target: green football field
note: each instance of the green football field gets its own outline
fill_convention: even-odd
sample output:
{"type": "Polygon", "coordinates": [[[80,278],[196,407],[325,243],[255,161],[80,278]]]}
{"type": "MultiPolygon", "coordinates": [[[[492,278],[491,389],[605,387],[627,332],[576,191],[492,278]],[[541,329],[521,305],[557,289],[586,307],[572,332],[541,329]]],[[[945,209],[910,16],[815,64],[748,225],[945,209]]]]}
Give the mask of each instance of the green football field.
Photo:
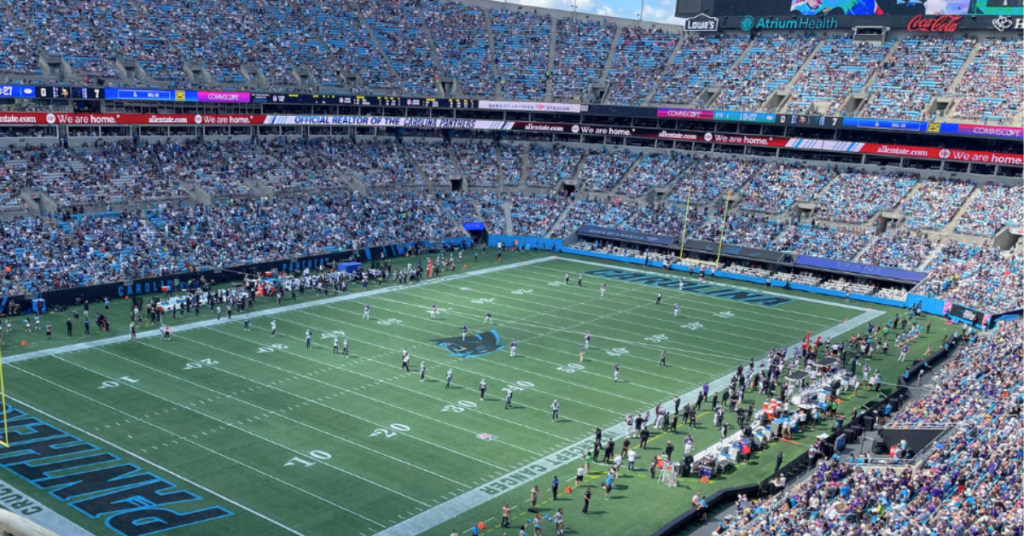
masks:
{"type": "MultiPolygon", "coordinates": [[[[710,279],[702,285],[687,275],[688,291],[677,290],[678,274],[574,257],[508,252],[500,263],[492,250],[466,269],[411,286],[356,288],[342,296],[302,298],[279,306],[264,298],[251,313],[251,330],[245,331],[241,316],[216,320],[209,309],[171,322],[175,327],[171,341],[162,341],[154,329],[141,330],[137,341],[127,340],[127,301],[112,304],[113,332],[65,337],[63,315],[45,315],[54,326],[54,339],[46,342],[40,332],[4,334],[2,360],[12,448],[0,450],[1,479],[69,523],[67,533],[208,535],[451,534],[484,520],[487,534],[518,533],[498,526],[501,504],[513,506],[513,527],[526,523],[530,487],[541,487],[540,514],[563,508],[570,534],[647,534],[687,509],[694,491],[704,493],[768,477],[780,449],[788,460],[809,446],[815,433],[810,431],[755,455],[751,463],[706,484],[687,478],[672,490],[647,473],[649,462],[671,439],[681,455],[684,435],[691,432],[698,452],[719,439],[706,403],[696,428],[653,433],[649,449],[641,451],[635,471],[624,471],[607,502],[600,487],[606,466],[596,464],[583,484],[594,493],[589,515],[581,514],[583,489],[564,494],[597,427],[621,444],[624,415],[642,413],[681,394],[690,403],[703,383],[722,390],[736,367],[764,357],[770,348],[797,345],[807,332],[837,337],[863,331],[867,322],[891,318],[893,311],[710,279]],[[349,341],[350,357],[332,353],[334,337],[349,341]],[[593,338],[581,364],[578,350],[588,329],[593,338]],[[400,367],[404,347],[411,354],[409,373],[400,367]],[[552,499],[551,480],[560,478],[558,499],[552,499]],[[560,404],[559,421],[552,421],[551,404],[560,404]],[[622,365],[618,383],[612,380],[615,363],[622,365]],[[513,391],[512,408],[505,409],[506,391],[513,391]],[[510,357],[510,340],[518,341],[516,357],[510,357]],[[370,320],[362,319],[364,304],[371,305],[370,320]],[[661,351],[668,355],[665,368],[658,365],[661,351]],[[493,325],[484,323],[485,312],[493,313],[493,325]]],[[[892,381],[904,367],[890,355],[872,362],[892,381]]],[[[943,335],[944,325],[910,349],[915,358],[943,335]]],[[[863,393],[842,406],[852,409],[879,395],[863,393]]],[[[755,394],[746,399],[759,407],[763,398],[755,394]]]]}

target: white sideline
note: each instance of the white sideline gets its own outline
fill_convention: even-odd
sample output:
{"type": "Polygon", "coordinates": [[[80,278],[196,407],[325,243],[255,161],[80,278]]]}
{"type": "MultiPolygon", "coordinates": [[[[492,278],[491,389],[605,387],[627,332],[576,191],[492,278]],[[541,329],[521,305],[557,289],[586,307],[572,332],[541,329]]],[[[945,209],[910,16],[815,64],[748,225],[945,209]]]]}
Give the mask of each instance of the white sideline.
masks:
{"type": "MultiPolygon", "coordinates": [[[[583,449],[591,446],[592,438],[586,438],[580,441],[504,475],[402,522],[377,533],[377,536],[414,536],[467,512],[506,492],[524,484],[533,483],[533,479],[565,465],[572,461],[580,460],[583,449]]],[[[885,314],[879,310],[868,310],[855,317],[819,333],[822,338],[830,338],[852,330],[855,326],[863,324],[885,314]]],[[[626,426],[624,421],[603,430],[605,437],[618,439],[626,435],[626,426]]],[[[711,391],[721,391],[727,388],[733,373],[729,373],[709,383],[711,391]]],[[[702,386],[680,396],[693,400],[702,386]]],[[[799,351],[802,340],[790,347],[790,355],[799,351]]],[[[671,399],[664,404],[671,404],[671,399]]]]}
{"type": "MultiPolygon", "coordinates": [[[[283,314],[291,311],[357,299],[430,285],[449,282],[477,275],[498,272],[518,267],[556,260],[554,255],[520,262],[510,260],[508,264],[446,276],[442,276],[417,283],[413,285],[396,285],[320,299],[278,307],[269,305],[249,313],[237,313],[238,317],[248,314],[253,319],[271,315],[283,314]]],[[[14,363],[40,357],[51,356],[129,341],[130,333],[98,340],[72,344],[51,349],[39,350],[4,358],[4,363],[14,363]]],[[[204,328],[227,322],[215,318],[173,327],[173,333],[177,333],[204,328]]],[[[159,336],[159,331],[155,329],[137,332],[136,339],[144,339],[159,336]]]]}

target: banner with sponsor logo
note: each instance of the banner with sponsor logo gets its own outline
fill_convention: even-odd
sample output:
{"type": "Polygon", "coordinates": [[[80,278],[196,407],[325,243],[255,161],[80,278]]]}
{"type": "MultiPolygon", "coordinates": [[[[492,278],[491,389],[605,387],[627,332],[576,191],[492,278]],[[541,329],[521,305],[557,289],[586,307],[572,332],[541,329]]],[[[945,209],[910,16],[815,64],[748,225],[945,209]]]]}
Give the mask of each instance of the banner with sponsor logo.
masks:
{"type": "Polygon", "coordinates": [[[717,242],[699,240],[687,239],[684,244],[684,251],[700,253],[717,256],[720,250],[722,256],[729,257],[737,257],[752,260],[758,260],[768,262],[778,262],[782,261],[788,257],[788,253],[750,248],[726,243],[721,245],[717,242]]]}
{"type": "Polygon", "coordinates": [[[19,125],[180,125],[252,125],[265,124],[267,115],[225,115],[203,114],[138,114],[126,113],[116,114],[82,113],[0,113],[0,124],[19,125]]]}
{"type": "Polygon", "coordinates": [[[494,101],[482,100],[478,102],[478,109],[517,111],[552,112],[569,113],[581,113],[581,104],[555,103],[540,103],[513,101],[494,101]]]}
{"type": "Polygon", "coordinates": [[[354,116],[306,115],[298,116],[291,116],[273,115],[268,117],[264,124],[283,125],[364,126],[379,127],[392,127],[438,129],[497,130],[502,130],[507,123],[502,121],[494,121],[459,119],[406,117],[354,116]]]}

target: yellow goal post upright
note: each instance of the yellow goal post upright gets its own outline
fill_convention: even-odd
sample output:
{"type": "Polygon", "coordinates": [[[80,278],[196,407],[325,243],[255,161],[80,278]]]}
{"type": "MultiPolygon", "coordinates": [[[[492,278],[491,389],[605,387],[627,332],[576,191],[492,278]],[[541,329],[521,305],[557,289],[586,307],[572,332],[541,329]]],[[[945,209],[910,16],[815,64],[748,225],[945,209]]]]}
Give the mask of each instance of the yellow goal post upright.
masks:
{"type": "Polygon", "coordinates": [[[689,210],[691,202],[692,184],[688,189],[687,199],[681,238],[681,242],[679,254],[679,259],[681,264],[688,264],[694,266],[698,266],[705,265],[716,268],[720,267],[720,261],[721,251],[724,239],[725,230],[728,207],[728,199],[731,198],[731,191],[727,194],[725,210],[723,216],[721,233],[717,255],[715,261],[707,261],[695,259],[685,259],[684,255],[684,251],[687,234],[689,214],[689,210]]]}
{"type": "Polygon", "coordinates": [[[2,404],[3,412],[3,439],[0,443],[5,449],[10,447],[8,431],[8,418],[6,400],[3,377],[3,366],[2,351],[0,351],[0,404],[2,404]]]}

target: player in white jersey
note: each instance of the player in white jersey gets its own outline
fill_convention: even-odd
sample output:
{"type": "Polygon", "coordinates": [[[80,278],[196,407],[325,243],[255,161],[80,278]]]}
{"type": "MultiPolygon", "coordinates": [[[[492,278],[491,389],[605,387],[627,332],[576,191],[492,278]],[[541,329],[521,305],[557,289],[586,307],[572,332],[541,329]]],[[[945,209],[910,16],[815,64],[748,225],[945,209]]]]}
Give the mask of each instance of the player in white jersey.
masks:
{"type": "Polygon", "coordinates": [[[218,305],[216,308],[216,313],[218,322],[221,318],[221,307],[218,305]]]}
{"type": "Polygon", "coordinates": [[[582,284],[583,276],[582,272],[581,272],[578,277],[578,287],[582,287],[583,286],[582,284]]]}
{"type": "Polygon", "coordinates": [[[510,357],[515,357],[516,355],[516,348],[517,344],[515,340],[516,339],[512,339],[510,345],[510,357]]]}
{"type": "Polygon", "coordinates": [[[591,336],[591,335],[588,329],[585,335],[585,340],[584,349],[589,349],[589,344],[591,336]]]}
{"type": "Polygon", "coordinates": [[[309,349],[311,348],[311,331],[307,329],[305,335],[306,348],[309,349]]]}
{"type": "Polygon", "coordinates": [[[486,391],[486,383],[484,379],[481,379],[479,386],[480,390],[480,400],[484,400],[485,395],[486,391]]]}
{"type": "Polygon", "coordinates": [[[343,343],[343,346],[342,355],[347,357],[349,354],[348,342],[346,338],[343,343]]]}
{"type": "Polygon", "coordinates": [[[434,304],[431,309],[430,311],[430,315],[431,319],[436,319],[437,309],[436,304],[434,304]]]}
{"type": "Polygon", "coordinates": [[[485,317],[483,322],[484,324],[488,324],[489,323],[493,325],[493,321],[492,316],[490,312],[486,312],[485,317]]]}
{"type": "Polygon", "coordinates": [[[276,336],[276,331],[277,327],[276,324],[276,320],[272,320],[271,323],[271,333],[272,337],[276,336]]]}
{"type": "Polygon", "coordinates": [[[339,354],[339,339],[336,337],[334,337],[333,344],[333,354],[339,354]]]}
{"type": "Polygon", "coordinates": [[[614,382],[617,382],[619,377],[620,364],[616,363],[614,367],[614,382]]]}
{"type": "Polygon", "coordinates": [[[606,289],[606,284],[604,283],[602,283],[600,290],[601,296],[603,299],[606,289]]]}
{"type": "Polygon", "coordinates": [[[371,305],[367,304],[364,307],[364,312],[362,318],[363,319],[369,320],[370,318],[370,306],[371,305]]]}
{"type": "Polygon", "coordinates": [[[506,403],[504,409],[509,409],[512,405],[513,391],[510,386],[506,391],[506,403]]]}
{"type": "Polygon", "coordinates": [[[466,341],[466,337],[468,330],[467,326],[465,324],[462,329],[462,341],[464,342],[466,341]]]}
{"type": "Polygon", "coordinates": [[[678,303],[675,303],[674,306],[674,317],[678,317],[678,314],[680,310],[680,307],[678,303]]]}
{"type": "Polygon", "coordinates": [[[421,361],[420,372],[420,376],[421,382],[425,382],[425,374],[426,368],[425,361],[421,361]]]}
{"type": "Polygon", "coordinates": [[[579,348],[580,363],[582,363],[584,359],[585,349],[582,345],[579,348]]]}
{"type": "Polygon", "coordinates": [[[565,275],[564,279],[565,281],[565,285],[568,285],[570,276],[568,272],[566,272],[565,275]]]}
{"type": "Polygon", "coordinates": [[[552,421],[558,421],[559,416],[558,418],[559,405],[557,401],[558,400],[554,400],[551,406],[552,412],[552,421]]]}
{"type": "Polygon", "coordinates": [[[452,369],[448,369],[447,373],[446,374],[446,385],[445,389],[449,389],[451,380],[452,380],[453,374],[453,373],[452,369]]]}
{"type": "Polygon", "coordinates": [[[678,282],[679,284],[679,290],[682,291],[683,291],[684,283],[684,281],[682,277],[680,277],[678,282]]]}
{"type": "Polygon", "coordinates": [[[666,361],[666,352],[663,350],[660,355],[659,367],[660,366],[667,366],[666,361]]]}
{"type": "Polygon", "coordinates": [[[662,297],[662,293],[660,292],[658,292],[656,300],[656,305],[659,304],[660,304],[662,297]]]}
{"type": "Polygon", "coordinates": [[[408,372],[412,372],[409,368],[409,361],[410,357],[407,349],[403,349],[402,356],[402,363],[401,368],[406,370],[408,372]]]}
{"type": "Polygon", "coordinates": [[[245,317],[244,322],[245,331],[250,331],[250,319],[248,313],[245,317]]]}

